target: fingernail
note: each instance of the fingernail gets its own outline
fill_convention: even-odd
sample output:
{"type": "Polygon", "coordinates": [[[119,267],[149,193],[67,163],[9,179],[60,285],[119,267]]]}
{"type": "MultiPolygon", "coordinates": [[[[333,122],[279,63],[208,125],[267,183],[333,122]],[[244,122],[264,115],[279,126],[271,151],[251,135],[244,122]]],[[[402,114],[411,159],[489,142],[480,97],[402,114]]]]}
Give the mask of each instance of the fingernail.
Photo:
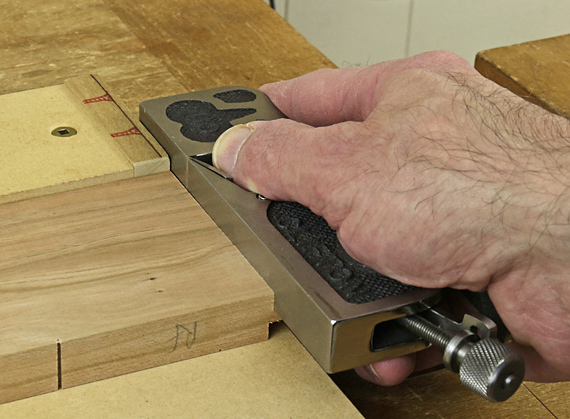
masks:
{"type": "Polygon", "coordinates": [[[237,157],[242,146],[253,131],[253,128],[247,125],[237,125],[227,130],[219,137],[214,145],[212,152],[212,159],[214,166],[221,170],[228,175],[232,175],[237,159],[237,157]]]}
{"type": "Polygon", "coordinates": [[[368,364],[367,367],[368,370],[371,375],[380,383],[384,382],[383,381],[383,380],[378,373],[374,367],[373,364],[368,364]]]}
{"type": "Polygon", "coordinates": [[[355,368],[355,371],[363,378],[371,382],[382,385],[383,381],[383,380],[371,364],[355,368]]]}

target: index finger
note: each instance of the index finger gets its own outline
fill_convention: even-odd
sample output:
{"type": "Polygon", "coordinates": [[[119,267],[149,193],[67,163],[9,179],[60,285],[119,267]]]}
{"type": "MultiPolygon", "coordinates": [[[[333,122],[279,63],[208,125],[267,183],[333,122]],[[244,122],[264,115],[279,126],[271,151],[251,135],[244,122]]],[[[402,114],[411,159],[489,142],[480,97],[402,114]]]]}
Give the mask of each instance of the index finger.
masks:
{"type": "Polygon", "coordinates": [[[294,79],[265,85],[260,88],[288,118],[314,127],[331,125],[347,121],[364,121],[373,108],[373,98],[377,81],[376,72],[367,67],[354,67],[343,69],[322,69],[294,79]]]}
{"type": "Polygon", "coordinates": [[[410,58],[388,61],[365,67],[355,67],[339,69],[326,69],[318,70],[294,79],[265,85],[260,88],[288,118],[315,127],[326,126],[349,121],[357,122],[364,121],[374,109],[380,100],[385,86],[394,75],[406,70],[432,71],[441,68],[446,69],[452,65],[461,67],[465,70],[475,71],[463,58],[451,53],[441,51],[421,54],[410,58]]]}

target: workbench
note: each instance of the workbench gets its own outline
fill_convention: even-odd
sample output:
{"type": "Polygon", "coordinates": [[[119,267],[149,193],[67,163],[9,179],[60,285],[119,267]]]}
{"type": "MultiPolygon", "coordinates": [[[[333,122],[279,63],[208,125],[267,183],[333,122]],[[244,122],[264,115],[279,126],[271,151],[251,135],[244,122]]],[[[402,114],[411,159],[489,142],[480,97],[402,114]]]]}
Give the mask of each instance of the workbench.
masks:
{"type": "MultiPolygon", "coordinates": [[[[0,16],[3,35],[0,39],[0,95],[62,84],[75,77],[93,73],[103,79],[122,104],[124,112],[133,120],[137,120],[139,103],[144,100],[225,85],[258,86],[268,82],[295,77],[317,69],[335,66],[260,0],[31,0],[4,4],[0,16]]],[[[319,368],[283,324],[273,324],[268,340],[232,349],[184,360],[172,359],[173,363],[0,405],[0,418],[68,418],[295,417],[368,417],[410,418],[425,417],[458,418],[570,418],[570,385],[525,383],[512,399],[502,404],[491,404],[460,386],[457,377],[444,370],[412,378],[394,388],[381,388],[362,381],[351,371],[328,376],[319,368]]],[[[485,75],[555,112],[568,116],[570,103],[570,74],[567,57],[570,46],[570,35],[559,38],[481,52],[477,58],[477,68],[485,75]]],[[[140,184],[142,177],[107,184],[104,191],[112,195],[114,188],[140,184]]],[[[81,191],[65,196],[82,200],[81,191]]],[[[265,290],[259,289],[260,299],[266,298],[265,290]]],[[[188,201],[194,212],[201,209],[188,201]]],[[[275,321],[277,317],[268,316],[266,322],[275,321]]]]}

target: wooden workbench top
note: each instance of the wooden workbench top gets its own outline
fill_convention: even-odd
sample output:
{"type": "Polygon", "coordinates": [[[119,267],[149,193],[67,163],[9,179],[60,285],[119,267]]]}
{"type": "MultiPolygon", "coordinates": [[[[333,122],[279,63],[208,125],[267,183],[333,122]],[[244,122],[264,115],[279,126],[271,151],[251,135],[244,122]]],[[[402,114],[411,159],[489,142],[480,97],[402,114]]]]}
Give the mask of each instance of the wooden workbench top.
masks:
{"type": "Polygon", "coordinates": [[[59,84],[75,76],[92,73],[101,76],[132,112],[137,113],[139,102],[147,99],[226,85],[241,85],[257,87],[265,83],[298,76],[310,71],[334,65],[265,4],[259,0],[30,0],[25,2],[11,2],[0,11],[0,23],[3,35],[0,41],[0,94],[59,84]]]}
{"type": "MultiPolygon", "coordinates": [[[[102,77],[125,104],[127,112],[136,117],[139,102],[148,99],[223,85],[243,85],[255,87],[268,82],[295,77],[333,64],[260,0],[30,0],[5,4],[0,13],[0,23],[3,35],[0,40],[0,94],[60,84],[75,76],[93,73],[102,77]]],[[[367,417],[415,418],[419,417],[474,418],[483,416],[493,418],[543,418],[568,416],[568,387],[564,385],[527,385],[509,402],[497,406],[473,397],[457,385],[457,378],[444,372],[414,378],[395,388],[384,389],[364,384],[349,372],[335,377],[336,382],[367,417]]],[[[186,385],[181,380],[168,380],[168,374],[175,374],[183,369],[165,367],[145,379],[165,385],[165,391],[156,391],[149,387],[143,396],[132,390],[135,382],[124,376],[120,387],[109,381],[107,392],[105,382],[60,392],[84,400],[75,417],[109,399],[116,390],[131,388],[132,398],[112,398],[113,412],[123,412],[122,417],[133,417],[137,403],[149,403],[157,408],[152,412],[169,412],[170,417],[186,417],[193,402],[174,396],[171,404],[159,399],[185,390],[167,386],[186,385]]],[[[50,405],[58,393],[9,408],[10,417],[25,417],[28,413],[67,408],[65,403],[50,405]]],[[[213,392],[224,390],[221,383],[216,387],[216,375],[212,373],[212,381],[200,381],[200,388],[213,392]]],[[[256,360],[238,352],[245,365],[256,360]]],[[[201,372],[200,380],[214,367],[210,366],[201,372]]],[[[496,55],[486,59],[491,62],[498,59],[496,55]]]]}

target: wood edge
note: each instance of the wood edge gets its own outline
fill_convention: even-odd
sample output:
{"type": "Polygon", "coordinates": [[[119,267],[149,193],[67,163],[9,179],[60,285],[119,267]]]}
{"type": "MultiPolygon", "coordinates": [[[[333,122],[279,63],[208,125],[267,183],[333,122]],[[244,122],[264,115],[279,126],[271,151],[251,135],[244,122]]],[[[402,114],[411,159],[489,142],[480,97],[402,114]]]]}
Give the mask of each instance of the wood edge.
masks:
{"type": "Polygon", "coordinates": [[[531,93],[523,87],[511,76],[505,73],[505,71],[487,56],[488,52],[494,50],[488,50],[477,53],[475,61],[475,69],[486,78],[494,82],[529,101],[538,100],[533,97],[531,93]]]}
{"type": "Polygon", "coordinates": [[[67,388],[201,356],[267,340],[269,332],[269,321],[272,317],[273,295],[261,295],[253,298],[215,307],[205,309],[105,333],[62,342],[62,370],[61,377],[62,388],[67,388]]]}
{"type": "Polygon", "coordinates": [[[170,159],[167,157],[162,157],[152,160],[150,160],[134,163],[134,177],[138,177],[153,174],[170,171],[170,159]]]}
{"type": "Polygon", "coordinates": [[[568,117],[564,111],[551,103],[536,96],[520,84],[520,82],[515,75],[510,74],[494,61],[490,56],[502,48],[480,51],[476,56],[475,63],[475,69],[486,78],[505,88],[513,93],[526,100],[551,112],[568,117]]]}
{"type": "Polygon", "coordinates": [[[98,100],[97,106],[105,105],[103,113],[106,115],[100,115],[101,108],[93,110],[90,114],[102,127],[108,127],[110,120],[123,121],[121,130],[110,129],[112,142],[133,167],[138,163],[169,156],[147,130],[142,127],[140,123],[126,113],[124,104],[121,108],[120,100],[113,94],[100,77],[93,75],[83,75],[66,80],[64,84],[75,97],[82,102],[88,99],[106,98],[103,100],[98,100]]]}
{"type": "Polygon", "coordinates": [[[283,322],[283,320],[281,316],[275,311],[273,311],[272,314],[268,320],[270,324],[283,322]]]}
{"type": "Polygon", "coordinates": [[[90,75],[99,85],[102,89],[110,95],[117,106],[128,120],[137,128],[149,145],[157,154],[161,158],[169,158],[167,153],[153,136],[140,121],[138,118],[133,116],[127,111],[128,107],[124,103],[112,90],[104,80],[99,76],[95,74],[90,75]]]}
{"type": "Polygon", "coordinates": [[[126,170],[93,177],[55,184],[33,189],[0,196],[0,204],[4,204],[24,200],[35,198],[56,193],[74,190],[83,188],[130,178],[134,177],[134,168],[126,170]]]}
{"type": "Polygon", "coordinates": [[[59,389],[59,371],[57,342],[54,341],[52,345],[35,348],[12,354],[7,354],[0,356],[0,369],[2,378],[0,384],[0,404],[6,403],[55,391],[59,389]],[[26,376],[26,380],[22,379],[26,376]]]}

